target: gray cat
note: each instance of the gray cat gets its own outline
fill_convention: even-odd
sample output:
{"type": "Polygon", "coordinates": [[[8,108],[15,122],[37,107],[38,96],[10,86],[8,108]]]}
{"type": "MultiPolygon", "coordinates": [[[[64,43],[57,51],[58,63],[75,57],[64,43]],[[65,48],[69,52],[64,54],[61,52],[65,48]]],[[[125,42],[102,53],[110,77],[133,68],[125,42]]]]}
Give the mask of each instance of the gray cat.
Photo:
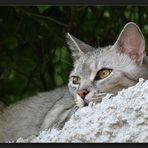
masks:
{"type": "Polygon", "coordinates": [[[74,67],[71,73],[70,72],[68,87],[62,87],[49,92],[41,93],[36,96],[23,100],[2,110],[0,114],[0,142],[3,142],[15,140],[20,137],[26,137],[34,134],[38,134],[39,131],[53,126],[62,127],[64,124],[77,109],[78,107],[82,107],[89,104],[91,102],[100,102],[103,97],[108,93],[115,94],[122,89],[136,84],[140,77],[147,79],[148,77],[148,59],[145,53],[145,41],[143,35],[140,30],[138,26],[134,23],[130,22],[131,23],[126,24],[114,45],[96,49],[88,45],[72,36],[68,33],[66,37],[67,38],[67,42],[72,52],[72,56],[74,61],[74,67]]]}

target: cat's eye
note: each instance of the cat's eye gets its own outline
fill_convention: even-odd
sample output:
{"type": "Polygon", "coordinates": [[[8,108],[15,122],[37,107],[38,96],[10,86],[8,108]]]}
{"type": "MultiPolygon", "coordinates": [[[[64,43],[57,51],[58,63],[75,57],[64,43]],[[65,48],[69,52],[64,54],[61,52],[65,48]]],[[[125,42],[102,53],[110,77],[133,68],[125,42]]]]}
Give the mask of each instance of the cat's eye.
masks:
{"type": "Polygon", "coordinates": [[[108,69],[104,68],[105,69],[102,69],[99,71],[98,72],[96,75],[95,80],[98,80],[103,79],[110,75],[110,74],[112,71],[112,69],[108,69]]]}
{"type": "Polygon", "coordinates": [[[79,76],[72,76],[73,81],[72,79],[73,84],[80,84],[80,80],[81,80],[79,76]]]}

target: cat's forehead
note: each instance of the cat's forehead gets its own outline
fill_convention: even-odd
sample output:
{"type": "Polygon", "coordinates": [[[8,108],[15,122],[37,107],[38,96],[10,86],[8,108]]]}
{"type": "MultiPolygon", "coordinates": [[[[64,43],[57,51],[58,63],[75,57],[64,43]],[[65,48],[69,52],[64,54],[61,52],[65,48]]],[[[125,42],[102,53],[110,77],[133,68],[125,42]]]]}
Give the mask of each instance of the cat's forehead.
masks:
{"type": "Polygon", "coordinates": [[[77,60],[76,60],[74,64],[74,68],[73,72],[75,73],[84,74],[82,73],[89,74],[93,71],[96,72],[101,69],[104,68],[116,68],[120,69],[120,67],[126,67],[127,64],[128,66],[131,61],[130,62],[130,57],[129,59],[127,55],[121,54],[111,47],[114,47],[112,46],[106,46],[108,47],[100,48],[99,48],[95,50],[89,52],[83,55],[77,60]]]}
{"type": "Polygon", "coordinates": [[[103,48],[99,48],[93,51],[91,51],[81,56],[75,63],[75,70],[78,71],[84,71],[85,69],[93,71],[94,70],[96,70],[102,67],[103,66],[108,65],[108,63],[106,59],[107,58],[106,55],[107,57],[107,52],[110,52],[111,46],[110,46],[103,48]]]}

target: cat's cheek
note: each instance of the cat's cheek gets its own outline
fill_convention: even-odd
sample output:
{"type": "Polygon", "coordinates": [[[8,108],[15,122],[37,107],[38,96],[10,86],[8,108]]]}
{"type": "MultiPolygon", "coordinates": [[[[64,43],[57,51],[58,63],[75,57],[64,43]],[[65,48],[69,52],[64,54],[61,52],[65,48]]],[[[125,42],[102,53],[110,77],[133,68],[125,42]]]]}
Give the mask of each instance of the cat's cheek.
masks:
{"type": "Polygon", "coordinates": [[[76,93],[77,89],[77,87],[70,83],[69,82],[68,87],[70,92],[75,93],[76,93]]]}
{"type": "Polygon", "coordinates": [[[93,93],[89,93],[85,98],[85,102],[87,103],[92,102],[101,102],[103,97],[105,96],[105,93],[101,93],[91,92],[93,93]]]}

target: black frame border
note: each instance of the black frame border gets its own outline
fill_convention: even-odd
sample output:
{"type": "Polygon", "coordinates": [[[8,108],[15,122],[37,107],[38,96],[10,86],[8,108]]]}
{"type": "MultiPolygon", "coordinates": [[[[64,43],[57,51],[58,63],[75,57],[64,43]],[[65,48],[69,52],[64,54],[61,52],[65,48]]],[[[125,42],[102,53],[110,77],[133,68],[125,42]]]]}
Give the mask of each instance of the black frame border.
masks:
{"type": "Polygon", "coordinates": [[[145,5],[147,4],[148,6],[148,1],[146,0],[80,0],[82,1],[78,0],[0,0],[0,5],[145,5]]]}

